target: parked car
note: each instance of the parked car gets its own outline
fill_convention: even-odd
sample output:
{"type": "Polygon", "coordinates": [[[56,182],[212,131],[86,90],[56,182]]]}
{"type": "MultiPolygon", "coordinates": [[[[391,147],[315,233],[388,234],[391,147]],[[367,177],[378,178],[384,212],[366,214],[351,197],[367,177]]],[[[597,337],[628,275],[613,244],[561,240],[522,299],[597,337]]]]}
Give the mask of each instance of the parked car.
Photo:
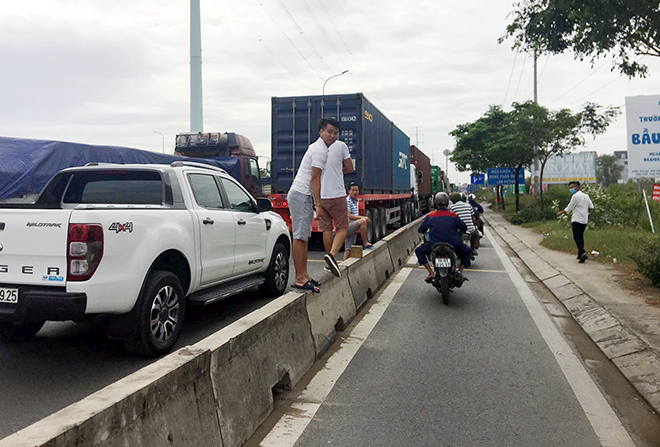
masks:
{"type": "Polygon", "coordinates": [[[108,334],[112,338],[121,339],[131,353],[148,356],[158,356],[170,351],[180,334],[188,305],[205,305],[257,286],[269,296],[281,295],[287,286],[291,243],[287,226],[267,199],[256,199],[237,181],[220,168],[191,162],[176,161],[168,165],[124,165],[96,164],[62,170],[52,178],[33,204],[0,204],[0,339],[7,341],[27,340],[36,334],[46,321],[78,320],[91,315],[109,314],[108,334]]]}

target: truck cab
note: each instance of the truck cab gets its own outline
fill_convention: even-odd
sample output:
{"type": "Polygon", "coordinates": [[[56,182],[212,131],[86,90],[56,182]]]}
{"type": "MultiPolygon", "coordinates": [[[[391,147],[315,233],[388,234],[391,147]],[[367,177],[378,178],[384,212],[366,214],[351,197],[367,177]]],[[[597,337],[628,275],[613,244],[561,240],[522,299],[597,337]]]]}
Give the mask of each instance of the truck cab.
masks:
{"type": "Polygon", "coordinates": [[[175,154],[193,158],[205,158],[210,159],[224,157],[234,157],[240,159],[240,182],[250,193],[254,198],[263,197],[260,173],[257,155],[250,140],[246,137],[232,132],[188,132],[176,134],[175,154]]]}

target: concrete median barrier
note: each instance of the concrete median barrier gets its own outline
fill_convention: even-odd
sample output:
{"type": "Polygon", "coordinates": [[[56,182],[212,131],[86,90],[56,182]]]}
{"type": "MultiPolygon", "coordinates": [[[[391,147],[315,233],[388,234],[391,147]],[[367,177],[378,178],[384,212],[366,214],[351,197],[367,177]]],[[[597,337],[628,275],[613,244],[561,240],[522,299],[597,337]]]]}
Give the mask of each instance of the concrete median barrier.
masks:
{"type": "Polygon", "coordinates": [[[208,446],[239,447],[251,436],[273,410],[273,393],[292,388],[331,345],[338,332],[351,322],[364,304],[406,260],[422,237],[416,230],[422,222],[418,220],[382,239],[360,259],[353,258],[341,263],[342,276],[325,278],[320,294],[289,293],[272,301],[196,344],[173,353],[90,396],[0,441],[0,447],[47,446],[51,447],[78,446],[110,447],[129,446],[208,446]]]}
{"type": "Polygon", "coordinates": [[[113,447],[118,446],[200,446],[223,446],[215,406],[213,389],[209,374],[211,357],[210,352],[192,348],[184,348],[138,371],[70,406],[0,441],[0,447],[20,447],[45,446],[54,447],[87,446],[113,447]]]}
{"type": "Polygon", "coordinates": [[[382,285],[393,273],[395,268],[386,241],[380,241],[375,244],[373,248],[365,252],[365,256],[373,259],[375,273],[377,282],[382,285]]]}
{"type": "Polygon", "coordinates": [[[372,257],[367,256],[359,259],[352,258],[344,262],[347,267],[350,286],[357,310],[361,309],[368,299],[374,295],[381,284],[378,283],[377,277],[374,264],[372,257]]]}
{"type": "Polygon", "coordinates": [[[273,393],[280,389],[288,389],[295,385],[316,360],[316,353],[304,295],[297,293],[288,293],[194,345],[199,348],[211,351],[211,376],[224,447],[236,447],[242,445],[268,416],[273,408],[273,393]]]}
{"type": "Polygon", "coordinates": [[[342,330],[356,317],[357,309],[348,278],[348,271],[344,269],[340,278],[332,277],[327,278],[323,281],[320,294],[306,293],[306,304],[317,358],[321,357],[329,348],[335,340],[337,332],[342,330]]]}

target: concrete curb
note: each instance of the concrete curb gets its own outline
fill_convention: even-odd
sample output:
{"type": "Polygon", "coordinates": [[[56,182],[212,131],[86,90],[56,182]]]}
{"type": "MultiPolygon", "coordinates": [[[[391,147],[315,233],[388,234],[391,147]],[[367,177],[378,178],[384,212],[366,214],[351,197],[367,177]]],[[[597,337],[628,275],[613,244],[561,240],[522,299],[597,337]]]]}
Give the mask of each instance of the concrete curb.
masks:
{"type": "Polygon", "coordinates": [[[605,355],[609,358],[656,412],[660,412],[660,359],[639,336],[627,327],[585,291],[549,264],[536,252],[498,222],[488,221],[489,226],[498,234],[532,271],[551,291],[605,355]]]}
{"type": "Polygon", "coordinates": [[[351,259],[341,263],[342,277],[325,279],[321,294],[290,292],[274,300],[192,346],[183,348],[132,374],[88,397],[0,441],[0,447],[59,446],[94,446],[111,447],[144,445],[152,447],[189,446],[201,447],[208,446],[239,447],[248,439],[273,410],[273,393],[293,387],[331,345],[339,332],[354,319],[358,311],[403,263],[422,239],[417,230],[422,222],[421,218],[378,242],[359,259],[351,259]]]}

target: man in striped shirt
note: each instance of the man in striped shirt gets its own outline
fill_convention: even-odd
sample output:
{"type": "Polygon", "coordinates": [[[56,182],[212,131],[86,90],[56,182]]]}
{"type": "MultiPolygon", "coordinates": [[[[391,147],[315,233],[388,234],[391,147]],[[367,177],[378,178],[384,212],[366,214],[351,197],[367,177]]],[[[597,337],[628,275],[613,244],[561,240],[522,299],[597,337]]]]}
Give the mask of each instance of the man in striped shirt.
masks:
{"type": "Polygon", "coordinates": [[[349,186],[349,193],[346,199],[349,217],[349,227],[344,248],[344,260],[347,260],[350,256],[350,246],[356,243],[357,236],[358,231],[362,238],[365,249],[370,248],[373,246],[368,240],[367,235],[367,226],[371,221],[368,217],[359,215],[358,199],[359,193],[359,186],[355,183],[351,183],[349,186]]]}
{"type": "Polygon", "coordinates": [[[450,210],[456,214],[466,224],[468,231],[467,233],[471,235],[471,247],[475,256],[478,245],[479,239],[481,236],[478,230],[474,210],[471,205],[465,202],[461,194],[457,192],[450,194],[450,197],[452,203],[450,210]]]}

